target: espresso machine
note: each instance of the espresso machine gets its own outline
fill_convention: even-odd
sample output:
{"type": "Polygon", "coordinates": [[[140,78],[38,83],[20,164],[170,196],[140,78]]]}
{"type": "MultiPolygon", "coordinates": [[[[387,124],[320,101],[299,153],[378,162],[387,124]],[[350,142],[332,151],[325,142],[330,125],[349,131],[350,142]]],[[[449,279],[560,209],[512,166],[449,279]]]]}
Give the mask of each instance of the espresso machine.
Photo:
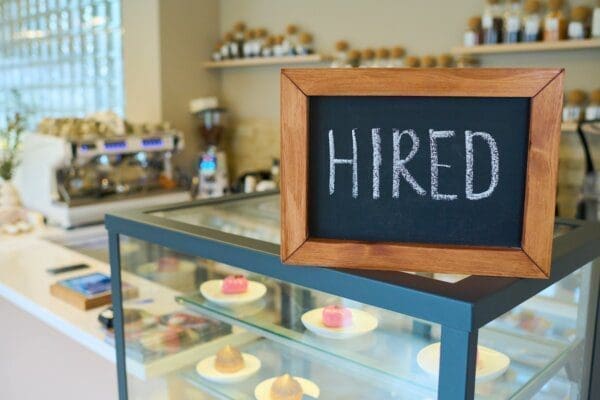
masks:
{"type": "Polygon", "coordinates": [[[25,207],[38,211],[45,215],[49,223],[67,228],[101,222],[106,212],[186,201],[190,198],[189,191],[178,187],[173,171],[172,158],[184,145],[182,134],[174,130],[167,130],[114,136],[108,135],[101,137],[97,135],[76,138],[42,133],[32,133],[26,136],[23,142],[22,161],[15,178],[25,207]]]}
{"type": "Polygon", "coordinates": [[[198,179],[197,196],[201,198],[218,197],[225,195],[229,189],[229,179],[226,153],[221,145],[226,125],[227,109],[218,106],[218,101],[214,98],[194,99],[190,104],[191,111],[199,121],[199,130],[203,143],[203,150],[200,152],[198,162],[198,179]]]}

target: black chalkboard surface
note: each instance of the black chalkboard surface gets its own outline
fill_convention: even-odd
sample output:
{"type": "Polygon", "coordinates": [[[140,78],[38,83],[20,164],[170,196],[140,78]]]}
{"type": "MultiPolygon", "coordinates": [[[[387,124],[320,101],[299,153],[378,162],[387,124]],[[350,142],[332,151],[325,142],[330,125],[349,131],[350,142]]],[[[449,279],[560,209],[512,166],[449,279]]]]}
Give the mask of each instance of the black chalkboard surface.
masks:
{"type": "Polygon", "coordinates": [[[562,69],[376,68],[305,69],[282,69],[281,79],[281,259],[285,264],[346,268],[543,278],[549,276],[551,267],[564,74],[562,69]]]}
{"type": "Polygon", "coordinates": [[[483,246],[519,247],[521,243],[529,121],[530,100],[525,98],[412,97],[366,96],[345,97],[333,96],[312,96],[310,100],[309,138],[308,225],[309,235],[313,237],[349,240],[409,242],[483,246]],[[466,131],[487,133],[493,138],[496,152],[482,134],[470,136],[472,160],[472,189],[467,197],[467,160],[466,131]],[[478,199],[477,193],[485,192],[492,184],[493,152],[497,156],[496,171],[497,181],[490,194],[478,199]],[[418,149],[404,164],[404,171],[397,166],[415,150],[418,141],[418,149]],[[333,193],[330,187],[331,169],[335,169],[333,193]],[[347,160],[330,165],[332,153],[337,160],[347,160]],[[431,187],[437,173],[437,191],[431,187]],[[356,169],[353,162],[353,148],[356,148],[356,169]],[[437,153],[437,162],[432,162],[432,152],[437,153]],[[434,133],[432,141],[430,130],[443,133],[434,133]],[[394,151],[397,162],[394,170],[394,151]],[[408,179],[402,174],[409,171],[408,179]]]}

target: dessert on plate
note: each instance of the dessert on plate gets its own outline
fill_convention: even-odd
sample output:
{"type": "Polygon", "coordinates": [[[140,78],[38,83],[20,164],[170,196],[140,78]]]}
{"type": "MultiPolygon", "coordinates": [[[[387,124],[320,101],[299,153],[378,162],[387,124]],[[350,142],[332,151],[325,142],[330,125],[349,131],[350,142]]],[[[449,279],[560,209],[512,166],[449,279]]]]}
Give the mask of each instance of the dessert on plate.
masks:
{"type": "Polygon", "coordinates": [[[226,346],[217,352],[216,357],[214,362],[214,366],[216,370],[222,373],[233,373],[239,371],[244,368],[244,360],[240,351],[236,348],[227,344],[226,346]]]}
{"type": "Polygon", "coordinates": [[[229,275],[223,279],[221,290],[223,294],[238,294],[245,293],[248,289],[248,285],[249,283],[247,278],[242,275],[229,275]]]}
{"type": "Polygon", "coordinates": [[[270,400],[301,400],[303,395],[302,387],[298,381],[288,374],[284,374],[274,380],[270,390],[270,400]]]}
{"type": "Polygon", "coordinates": [[[322,321],[325,326],[329,328],[340,328],[347,327],[352,325],[352,314],[351,310],[345,307],[337,305],[331,305],[323,308],[322,315],[322,321]]]}

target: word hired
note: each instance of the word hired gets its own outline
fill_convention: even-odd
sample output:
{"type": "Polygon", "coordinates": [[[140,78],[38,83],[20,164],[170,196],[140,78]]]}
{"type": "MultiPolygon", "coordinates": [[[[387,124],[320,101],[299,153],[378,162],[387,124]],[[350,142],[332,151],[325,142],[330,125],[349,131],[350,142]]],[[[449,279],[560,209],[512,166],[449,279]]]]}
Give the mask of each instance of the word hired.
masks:
{"type": "MultiPolygon", "coordinates": [[[[488,132],[473,132],[466,129],[465,134],[465,197],[470,200],[480,200],[491,196],[498,185],[499,177],[499,154],[496,142],[488,132]],[[473,142],[475,138],[480,138],[488,145],[490,152],[491,172],[490,183],[485,191],[475,193],[473,188],[474,168],[474,153],[473,142]]],[[[400,182],[403,178],[417,194],[424,196],[428,193],[416,180],[409,170],[407,165],[419,151],[420,141],[414,130],[403,130],[393,129],[393,163],[392,196],[397,199],[400,194],[400,182]],[[405,157],[401,157],[401,139],[406,135],[411,139],[411,149],[405,157]]],[[[440,163],[438,157],[438,140],[451,138],[455,136],[455,131],[436,131],[430,128],[429,132],[430,154],[430,194],[432,199],[437,200],[451,201],[457,199],[457,195],[439,193],[439,168],[452,168],[447,164],[440,163]]],[[[358,153],[356,135],[356,129],[352,129],[352,159],[336,158],[334,131],[329,129],[329,194],[333,195],[335,188],[336,166],[341,165],[351,165],[352,171],[352,197],[357,198],[359,193],[358,182],[358,153]]],[[[381,148],[381,129],[373,128],[371,132],[373,155],[372,173],[373,177],[372,198],[377,200],[380,196],[380,171],[382,163],[381,148]]]]}

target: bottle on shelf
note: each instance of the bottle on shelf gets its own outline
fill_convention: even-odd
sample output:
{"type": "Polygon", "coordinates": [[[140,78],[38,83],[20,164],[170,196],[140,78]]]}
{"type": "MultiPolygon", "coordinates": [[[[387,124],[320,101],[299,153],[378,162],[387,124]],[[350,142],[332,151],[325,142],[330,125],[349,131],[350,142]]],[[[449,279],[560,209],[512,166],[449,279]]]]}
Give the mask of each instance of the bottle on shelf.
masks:
{"type": "Polygon", "coordinates": [[[261,53],[262,57],[270,57],[274,55],[273,50],[276,41],[275,36],[270,35],[266,38],[262,46],[261,53]]]}
{"type": "Polygon", "coordinates": [[[421,67],[427,68],[431,68],[436,67],[437,63],[437,62],[436,58],[432,55],[426,55],[422,57],[420,63],[421,67]]]}
{"type": "Polygon", "coordinates": [[[584,104],[586,100],[586,94],[583,90],[575,89],[567,93],[566,103],[563,108],[563,122],[577,122],[581,121],[584,115],[584,104]]]}
{"type": "Polygon", "coordinates": [[[404,58],[406,54],[405,48],[400,46],[396,46],[392,48],[391,53],[391,65],[394,67],[404,67],[404,58]]]}
{"type": "Polygon", "coordinates": [[[442,54],[437,57],[437,66],[443,68],[448,68],[453,66],[454,64],[454,59],[452,55],[448,53],[444,53],[446,54],[442,54]]]}
{"type": "Polygon", "coordinates": [[[361,52],[357,50],[350,50],[347,54],[347,67],[359,67],[359,66],[361,62],[361,52]]]}
{"type": "Polygon", "coordinates": [[[245,38],[246,24],[241,21],[234,24],[234,34],[233,32],[234,38],[235,46],[232,47],[232,58],[239,58],[243,57],[244,40],[245,38]]]}
{"type": "Polygon", "coordinates": [[[348,66],[347,53],[349,46],[348,42],[344,40],[340,40],[335,43],[335,50],[333,56],[333,60],[331,66],[333,68],[339,68],[348,66]]]}
{"type": "Polygon", "coordinates": [[[548,12],[544,19],[544,26],[543,41],[557,41],[566,39],[567,35],[567,21],[562,9],[564,5],[563,0],[548,0],[548,12]]]}
{"type": "Polygon", "coordinates": [[[245,58],[250,58],[255,56],[254,52],[256,35],[254,30],[251,29],[246,31],[244,37],[244,41],[242,51],[244,59],[245,58]]]}
{"type": "Polygon", "coordinates": [[[286,55],[293,55],[295,49],[298,44],[298,35],[299,29],[297,25],[293,24],[289,24],[286,28],[286,35],[284,36],[284,40],[282,44],[284,47],[284,51],[286,55]]]}
{"type": "Polygon", "coordinates": [[[391,66],[390,61],[390,50],[386,48],[381,48],[377,49],[376,54],[374,65],[375,67],[384,68],[389,67],[391,66]]]}
{"type": "Polygon", "coordinates": [[[521,27],[522,9],[521,0],[509,0],[504,16],[503,31],[503,37],[502,41],[505,43],[517,43],[521,41],[521,27]]]}
{"type": "Polygon", "coordinates": [[[585,121],[596,121],[600,120],[600,88],[591,92],[590,97],[590,104],[586,107],[585,116],[585,121]]]}
{"type": "Polygon", "coordinates": [[[408,56],[407,58],[406,56],[405,63],[406,67],[412,68],[416,68],[420,67],[420,61],[418,57],[414,56],[408,56]]]}
{"type": "Polygon", "coordinates": [[[541,5],[540,0],[527,0],[524,5],[524,10],[522,34],[522,42],[535,42],[541,40],[541,25],[542,27],[541,5]]]}
{"type": "Polygon", "coordinates": [[[571,20],[568,25],[568,38],[571,40],[576,40],[585,39],[589,37],[590,33],[590,26],[589,21],[591,14],[591,8],[584,6],[578,6],[572,8],[571,13],[571,20]]]}
{"type": "Polygon", "coordinates": [[[503,24],[502,11],[499,0],[488,0],[482,16],[482,44],[497,44],[501,42],[503,29],[503,24]]]}
{"type": "Polygon", "coordinates": [[[255,46],[253,52],[258,56],[262,56],[263,49],[266,44],[268,36],[268,32],[267,29],[263,28],[259,28],[257,29],[256,30],[256,35],[255,46]]]}
{"type": "Polygon", "coordinates": [[[367,48],[362,51],[360,67],[365,67],[369,68],[374,66],[374,60],[375,54],[374,50],[370,48],[367,48]]]}
{"type": "Polygon", "coordinates": [[[482,35],[481,22],[481,16],[474,16],[469,18],[466,31],[464,32],[463,39],[463,45],[467,47],[477,46],[477,45],[481,44],[482,35]]]}
{"type": "MultiPolygon", "coordinates": [[[[227,59],[236,58],[232,56],[232,51],[237,49],[237,43],[235,43],[233,33],[229,32],[224,35],[223,45],[222,43],[221,50],[221,59],[227,59]]],[[[237,54],[237,50],[236,50],[236,54],[237,54]]]]}
{"type": "Polygon", "coordinates": [[[591,36],[595,38],[600,38],[600,0],[597,0],[596,5],[593,10],[592,17],[592,21],[591,36]]]}
{"type": "Polygon", "coordinates": [[[314,53],[313,46],[313,36],[309,33],[304,32],[299,35],[298,39],[298,43],[295,48],[295,54],[300,55],[308,55],[314,53]]]}
{"type": "Polygon", "coordinates": [[[221,41],[220,41],[216,43],[213,49],[211,56],[212,61],[213,61],[217,62],[222,60],[222,55],[221,50],[223,46],[223,42],[221,41]]]}

